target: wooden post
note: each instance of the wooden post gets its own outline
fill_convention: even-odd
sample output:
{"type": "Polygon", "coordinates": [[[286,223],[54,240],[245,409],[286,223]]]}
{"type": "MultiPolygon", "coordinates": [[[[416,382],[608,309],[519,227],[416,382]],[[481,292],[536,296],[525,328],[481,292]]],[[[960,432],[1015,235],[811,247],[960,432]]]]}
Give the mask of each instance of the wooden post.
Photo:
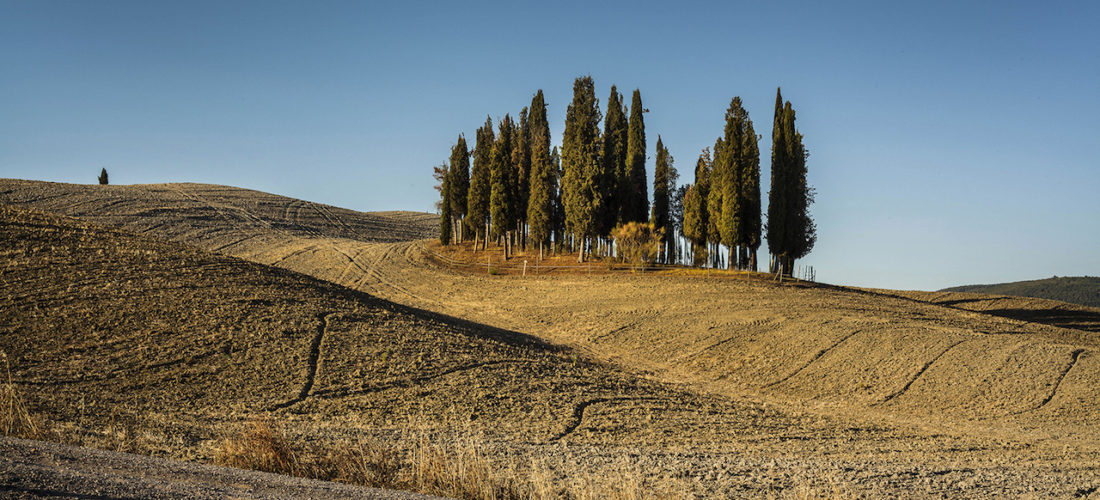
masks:
{"type": "Polygon", "coordinates": [[[523,274],[522,274],[525,278],[526,274],[527,264],[527,260],[524,260],[523,274]]]}

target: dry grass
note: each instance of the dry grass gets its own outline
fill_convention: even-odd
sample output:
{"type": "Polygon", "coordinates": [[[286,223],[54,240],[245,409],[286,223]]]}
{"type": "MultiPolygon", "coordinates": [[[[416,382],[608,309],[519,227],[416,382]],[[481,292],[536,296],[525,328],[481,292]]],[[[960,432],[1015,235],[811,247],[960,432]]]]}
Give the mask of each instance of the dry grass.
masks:
{"type": "Polygon", "coordinates": [[[300,466],[299,453],[292,448],[283,431],[269,420],[258,418],[236,434],[224,439],[215,456],[215,462],[220,465],[283,474],[300,475],[303,471],[300,466]]]}
{"type": "Polygon", "coordinates": [[[42,425],[28,410],[22,398],[17,392],[13,383],[6,353],[0,350],[0,356],[3,360],[5,368],[6,380],[0,387],[0,435],[28,439],[38,439],[42,433],[42,425]]]}

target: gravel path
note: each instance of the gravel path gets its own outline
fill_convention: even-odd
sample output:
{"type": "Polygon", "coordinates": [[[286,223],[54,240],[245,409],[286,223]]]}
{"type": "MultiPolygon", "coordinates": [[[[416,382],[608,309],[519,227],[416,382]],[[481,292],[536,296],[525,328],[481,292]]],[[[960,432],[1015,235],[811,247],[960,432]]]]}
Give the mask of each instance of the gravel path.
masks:
{"type": "Polygon", "coordinates": [[[254,498],[274,499],[293,498],[331,499],[342,498],[383,499],[425,499],[440,498],[406,492],[382,490],[231,468],[221,467],[42,442],[0,437],[0,498],[38,498],[145,499],[168,498],[216,499],[231,498],[239,499],[254,498]]]}

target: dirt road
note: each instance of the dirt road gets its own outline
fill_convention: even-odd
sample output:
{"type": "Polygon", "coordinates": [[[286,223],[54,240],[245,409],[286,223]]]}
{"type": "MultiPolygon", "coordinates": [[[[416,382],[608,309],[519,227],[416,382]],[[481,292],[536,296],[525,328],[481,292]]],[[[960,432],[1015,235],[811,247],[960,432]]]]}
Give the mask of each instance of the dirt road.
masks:
{"type": "Polygon", "coordinates": [[[267,473],[192,463],[43,442],[0,437],[0,496],[7,498],[168,499],[184,498],[201,499],[296,499],[307,498],[320,499],[425,500],[440,498],[406,492],[381,490],[330,482],[311,480],[267,473]]]}

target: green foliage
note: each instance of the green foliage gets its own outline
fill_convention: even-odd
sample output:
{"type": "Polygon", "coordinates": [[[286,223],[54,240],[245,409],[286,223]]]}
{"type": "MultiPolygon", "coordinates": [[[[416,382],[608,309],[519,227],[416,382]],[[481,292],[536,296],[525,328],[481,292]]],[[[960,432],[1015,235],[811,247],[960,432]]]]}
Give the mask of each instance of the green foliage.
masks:
{"type": "Polygon", "coordinates": [[[599,130],[600,113],[591,75],[575,79],[573,98],[567,110],[561,155],[563,173],[562,184],[562,198],[566,229],[582,239],[597,236],[599,227],[599,218],[605,200],[605,193],[600,191],[601,172],[599,130]]]}
{"type": "Polygon", "coordinates": [[[492,153],[495,140],[491,118],[487,117],[485,124],[477,130],[468,197],[468,203],[465,220],[468,227],[477,234],[484,236],[484,228],[489,219],[490,213],[490,190],[492,153]]]}
{"type": "Polygon", "coordinates": [[[105,168],[105,167],[101,169],[101,172],[98,177],[98,183],[101,185],[107,185],[108,183],[108,174],[105,168]]]}
{"type": "Polygon", "coordinates": [[[643,114],[646,110],[642,106],[640,91],[636,88],[633,93],[628,127],[627,164],[627,175],[623,181],[626,185],[625,192],[625,198],[622,202],[622,222],[643,222],[648,219],[649,207],[645,166],[646,148],[645,128],[643,114]]]}
{"type": "Polygon", "coordinates": [[[549,245],[554,227],[555,202],[558,180],[557,168],[551,160],[549,127],[546,114],[546,106],[541,88],[532,99],[528,121],[531,171],[529,182],[529,196],[526,208],[527,212],[526,216],[532,243],[537,244],[549,245]]]}
{"type": "Polygon", "coordinates": [[[622,218],[623,201],[629,198],[629,188],[627,168],[628,126],[626,110],[622,102],[622,96],[613,84],[608,101],[604,126],[601,156],[602,161],[601,190],[607,197],[603,212],[600,216],[601,221],[600,234],[607,235],[622,218]]]}
{"type": "Polygon", "coordinates": [[[631,222],[619,226],[613,230],[612,235],[615,240],[620,255],[636,269],[652,263],[658,254],[658,249],[664,240],[664,232],[649,223],[631,222]]]}
{"type": "Polygon", "coordinates": [[[673,179],[670,175],[675,171],[672,167],[672,158],[659,136],[657,140],[654,182],[654,193],[651,222],[655,229],[664,235],[662,243],[662,254],[666,256],[665,261],[670,261],[667,256],[671,247],[671,239],[674,233],[670,225],[670,192],[675,188],[673,179]]]}
{"type": "Polygon", "coordinates": [[[490,205],[490,212],[492,221],[491,236],[497,238],[514,228],[517,213],[515,195],[515,170],[512,161],[513,157],[512,152],[514,144],[515,125],[510,116],[506,115],[499,125],[499,134],[492,150],[492,160],[490,170],[491,182],[490,205]]]}

